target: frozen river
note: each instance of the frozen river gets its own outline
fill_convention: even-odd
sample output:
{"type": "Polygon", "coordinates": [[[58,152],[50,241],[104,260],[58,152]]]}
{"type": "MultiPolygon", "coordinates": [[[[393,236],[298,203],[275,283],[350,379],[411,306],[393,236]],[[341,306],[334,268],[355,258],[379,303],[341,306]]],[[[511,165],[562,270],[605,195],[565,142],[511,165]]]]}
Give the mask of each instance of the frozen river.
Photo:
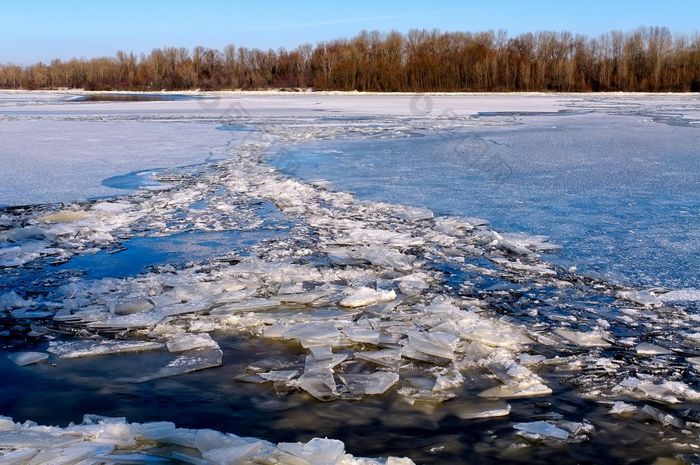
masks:
{"type": "Polygon", "coordinates": [[[584,112],[547,115],[487,115],[473,118],[474,127],[441,128],[437,133],[423,131],[402,139],[351,139],[330,144],[324,141],[284,151],[272,160],[278,166],[307,180],[325,179],[341,190],[354,192],[361,198],[427,207],[440,214],[487,218],[498,230],[548,235],[562,250],[550,258],[557,263],[625,283],[651,287],[700,288],[700,273],[696,272],[700,257],[700,157],[698,126],[655,121],[644,115],[612,115],[584,112]]]}
{"type": "Polygon", "coordinates": [[[409,95],[232,93],[135,96],[0,92],[0,267],[0,416],[0,462],[25,463],[53,459],[67,463],[278,463],[311,465],[557,463],[695,463],[700,445],[700,337],[698,260],[700,256],[700,160],[697,148],[700,106],[697,95],[409,95]]]}

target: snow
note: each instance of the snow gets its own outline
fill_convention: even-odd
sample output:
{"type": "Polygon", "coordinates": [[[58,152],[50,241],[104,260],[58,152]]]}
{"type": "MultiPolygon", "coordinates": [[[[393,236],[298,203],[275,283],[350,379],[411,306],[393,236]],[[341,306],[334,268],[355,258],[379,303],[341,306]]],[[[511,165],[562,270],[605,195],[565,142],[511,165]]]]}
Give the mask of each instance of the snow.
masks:
{"type": "MultiPolygon", "coordinates": [[[[202,163],[211,158],[221,158],[224,147],[231,139],[231,135],[214,129],[215,124],[116,120],[96,121],[87,113],[75,118],[53,118],[5,120],[0,116],[0,205],[24,205],[28,204],[66,202],[104,196],[120,195],[129,191],[105,186],[101,182],[110,177],[138,171],[168,168],[202,163]]],[[[56,221],[55,217],[44,217],[45,221],[56,221]]]]}

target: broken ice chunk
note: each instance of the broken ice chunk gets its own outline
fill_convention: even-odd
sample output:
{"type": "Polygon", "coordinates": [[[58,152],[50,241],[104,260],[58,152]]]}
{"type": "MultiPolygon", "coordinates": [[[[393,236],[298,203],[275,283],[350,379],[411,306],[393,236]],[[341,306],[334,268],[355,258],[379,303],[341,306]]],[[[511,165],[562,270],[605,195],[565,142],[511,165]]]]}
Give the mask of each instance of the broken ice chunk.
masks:
{"type": "Polygon", "coordinates": [[[352,327],[343,328],[343,332],[352,342],[371,344],[375,345],[379,344],[380,334],[379,330],[375,330],[375,329],[357,326],[350,326],[352,327]]]}
{"type": "Polygon", "coordinates": [[[113,341],[99,340],[97,341],[85,340],[83,341],[52,341],[49,345],[48,352],[62,358],[67,359],[112,354],[137,352],[162,349],[164,345],[161,343],[150,341],[113,341]]]}
{"type": "Polygon", "coordinates": [[[383,229],[374,229],[359,227],[354,227],[344,231],[335,238],[335,243],[339,245],[383,244],[401,247],[422,246],[424,242],[423,238],[413,237],[409,234],[383,229]]]}
{"type": "Polygon", "coordinates": [[[577,345],[584,347],[609,347],[610,343],[604,339],[605,335],[600,332],[595,331],[585,332],[578,332],[563,328],[558,328],[553,332],[558,335],[577,345]]]}
{"type": "Polygon", "coordinates": [[[305,370],[304,374],[298,379],[297,384],[300,388],[307,392],[317,399],[324,401],[331,400],[337,397],[336,384],[331,368],[317,367],[310,370],[305,370]]]}
{"type": "Polygon", "coordinates": [[[425,290],[429,288],[429,284],[425,280],[429,277],[420,272],[394,279],[398,282],[398,287],[402,293],[408,296],[416,296],[420,294],[425,290]]]}
{"type": "Polygon", "coordinates": [[[17,365],[24,366],[40,362],[47,360],[50,356],[46,353],[38,352],[18,352],[7,355],[7,358],[17,365]]]}
{"type": "Polygon", "coordinates": [[[435,392],[443,391],[460,387],[464,382],[464,378],[458,370],[438,367],[434,369],[429,370],[437,375],[432,390],[435,392]]]}
{"type": "Polygon", "coordinates": [[[368,352],[365,351],[356,353],[355,358],[360,360],[364,360],[379,365],[391,368],[397,368],[401,360],[401,353],[399,350],[391,349],[368,352]]]}
{"type": "Polygon", "coordinates": [[[162,378],[170,377],[202,370],[220,366],[223,359],[223,352],[219,349],[212,349],[210,350],[201,350],[196,352],[191,355],[183,355],[179,356],[160,369],[153,373],[138,377],[127,379],[122,381],[140,383],[162,378]]]}
{"type": "Polygon", "coordinates": [[[458,321],[458,325],[460,329],[460,336],[466,339],[484,344],[488,346],[497,347],[515,348],[533,342],[522,329],[510,324],[496,320],[491,320],[483,318],[474,312],[462,312],[463,318],[458,321]]]}
{"type": "Polygon", "coordinates": [[[330,357],[318,358],[314,355],[307,355],[305,362],[305,371],[309,371],[314,370],[318,368],[331,369],[335,367],[347,359],[348,355],[344,353],[338,354],[332,354],[330,357]]]}
{"type": "Polygon", "coordinates": [[[683,382],[665,380],[658,384],[656,384],[649,380],[643,380],[633,377],[629,377],[620,382],[616,390],[626,390],[631,394],[637,397],[648,398],[660,402],[672,404],[681,402],[680,398],[694,401],[700,400],[700,393],[683,382]]]}
{"type": "Polygon", "coordinates": [[[381,267],[391,268],[398,271],[407,272],[412,270],[415,257],[403,254],[392,248],[378,245],[371,245],[373,246],[362,247],[355,250],[350,253],[352,257],[365,260],[373,265],[381,267]]]}
{"type": "Polygon", "coordinates": [[[630,414],[636,411],[637,407],[634,405],[626,403],[622,401],[616,401],[609,412],[609,414],[622,415],[630,414]]]}
{"type": "Polygon", "coordinates": [[[378,371],[371,374],[339,374],[340,378],[350,393],[354,395],[378,395],[384,393],[399,381],[399,374],[382,371],[378,371]]]}
{"type": "Polygon", "coordinates": [[[281,370],[277,371],[272,371],[264,373],[257,374],[264,379],[268,381],[277,382],[287,382],[295,378],[299,375],[299,370],[281,370]]]}
{"type": "Polygon", "coordinates": [[[36,303],[31,299],[26,299],[17,294],[15,291],[10,291],[1,295],[0,296],[0,310],[6,310],[16,308],[24,308],[33,306],[36,303]]]}
{"type": "Polygon", "coordinates": [[[680,289],[672,291],[663,294],[658,297],[661,301],[666,302],[700,302],[700,289],[680,289]]]}
{"type": "Polygon", "coordinates": [[[654,344],[648,343],[640,343],[636,348],[636,353],[643,355],[661,355],[672,354],[673,352],[663,347],[654,344]]]}
{"type": "Polygon", "coordinates": [[[298,304],[305,305],[313,304],[315,302],[328,296],[332,292],[324,290],[319,291],[314,291],[293,293],[279,294],[277,297],[281,302],[298,304]]]}
{"type": "Polygon", "coordinates": [[[538,379],[524,381],[513,385],[504,384],[486,390],[479,393],[479,397],[508,398],[518,398],[539,396],[552,394],[552,390],[538,379]]]}
{"type": "Polygon", "coordinates": [[[285,339],[298,339],[305,349],[312,346],[331,346],[338,345],[340,341],[340,333],[334,325],[322,323],[303,323],[292,326],[283,331],[282,336],[285,339]]]}
{"type": "Polygon", "coordinates": [[[239,313],[244,312],[261,311],[275,308],[281,305],[281,301],[278,299],[268,299],[260,298],[258,299],[253,299],[245,301],[227,304],[214,309],[211,313],[214,314],[239,313]]]}
{"type": "Polygon", "coordinates": [[[83,440],[79,437],[63,435],[56,435],[40,430],[26,430],[20,429],[18,430],[4,431],[0,432],[0,449],[21,449],[25,448],[30,449],[44,449],[65,447],[83,440]]]}
{"type": "Polygon", "coordinates": [[[212,348],[218,349],[219,347],[217,343],[213,340],[209,334],[205,333],[198,334],[184,333],[178,333],[170,338],[166,343],[166,346],[169,352],[173,353],[199,349],[212,348]]]}
{"type": "Polygon", "coordinates": [[[207,463],[226,464],[232,464],[239,463],[250,460],[253,456],[261,451],[265,443],[261,441],[246,441],[240,440],[232,445],[224,447],[207,450],[202,453],[202,458],[208,461],[207,463]]]}
{"type": "Polygon", "coordinates": [[[33,458],[39,453],[39,449],[20,449],[8,452],[0,456],[0,464],[5,465],[22,465],[30,463],[33,458]]]}
{"type": "Polygon", "coordinates": [[[510,404],[500,401],[474,403],[465,401],[461,403],[450,402],[450,411],[455,414],[458,418],[466,420],[469,419],[474,419],[500,417],[509,415],[511,408],[510,404]]]}
{"type": "Polygon", "coordinates": [[[508,250],[517,254],[526,255],[531,254],[535,251],[551,251],[560,249],[560,246],[548,242],[548,237],[540,235],[530,235],[519,233],[513,233],[501,234],[493,232],[499,246],[504,249],[508,250]]]}
{"type": "Polygon", "coordinates": [[[338,465],[345,456],[345,447],[342,441],[328,439],[315,438],[306,443],[279,443],[278,448],[304,461],[310,465],[338,465]]]}
{"type": "Polygon", "coordinates": [[[441,358],[452,360],[454,356],[454,352],[460,339],[452,334],[444,332],[431,332],[410,330],[406,333],[408,336],[408,346],[415,351],[441,358]]]}
{"type": "Polygon", "coordinates": [[[356,289],[351,290],[345,298],[340,301],[341,306],[353,308],[365,306],[392,301],[396,298],[396,293],[392,290],[388,291],[380,290],[376,290],[366,287],[361,287],[356,289]]]}
{"type": "Polygon", "coordinates": [[[641,305],[652,307],[658,307],[663,305],[663,301],[658,298],[647,290],[638,291],[632,290],[627,291],[621,291],[617,294],[619,298],[640,304],[641,305]]]}
{"type": "Polygon", "coordinates": [[[308,348],[313,356],[314,360],[331,360],[333,357],[332,346],[310,346],[308,348]]]}
{"type": "Polygon", "coordinates": [[[673,426],[679,428],[684,428],[685,426],[683,421],[668,413],[663,412],[656,408],[649,405],[645,405],[641,411],[649,417],[658,421],[664,426],[673,426]]]}
{"type": "Polygon", "coordinates": [[[405,206],[399,206],[401,207],[396,207],[397,209],[394,214],[395,217],[402,219],[408,222],[413,222],[432,219],[434,216],[432,211],[428,209],[419,207],[405,206]]]}
{"type": "Polygon", "coordinates": [[[526,353],[522,353],[516,357],[516,359],[520,365],[525,366],[532,366],[537,365],[543,362],[546,358],[542,355],[533,355],[526,353]]]}
{"type": "Polygon", "coordinates": [[[114,311],[114,315],[127,315],[149,311],[153,310],[155,306],[152,300],[144,297],[136,298],[126,301],[120,302],[115,306],[114,311]]]}
{"type": "Polygon", "coordinates": [[[159,312],[145,312],[143,313],[137,313],[109,318],[103,321],[97,321],[88,323],[87,326],[94,329],[113,330],[146,328],[154,326],[160,322],[165,318],[165,315],[159,312]]]}
{"type": "Polygon", "coordinates": [[[517,423],[513,425],[513,428],[519,431],[519,434],[529,439],[539,439],[543,437],[553,438],[565,440],[570,436],[568,432],[549,423],[544,421],[535,421],[537,422],[521,423],[517,423]]]}

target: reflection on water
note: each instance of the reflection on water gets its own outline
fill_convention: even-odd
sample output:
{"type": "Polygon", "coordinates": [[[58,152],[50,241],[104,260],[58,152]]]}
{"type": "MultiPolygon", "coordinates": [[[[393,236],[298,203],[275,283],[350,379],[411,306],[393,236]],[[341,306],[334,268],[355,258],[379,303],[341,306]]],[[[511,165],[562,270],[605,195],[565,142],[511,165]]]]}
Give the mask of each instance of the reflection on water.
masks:
{"type": "Polygon", "coordinates": [[[212,232],[199,231],[182,233],[161,237],[136,237],[123,242],[117,250],[102,250],[96,253],[77,256],[65,264],[60,266],[58,271],[81,271],[84,277],[90,279],[99,279],[107,277],[118,278],[133,276],[146,271],[150,268],[168,264],[179,266],[186,262],[201,262],[235,252],[238,256],[245,256],[248,249],[263,240],[273,237],[274,233],[270,231],[234,231],[212,232]]]}

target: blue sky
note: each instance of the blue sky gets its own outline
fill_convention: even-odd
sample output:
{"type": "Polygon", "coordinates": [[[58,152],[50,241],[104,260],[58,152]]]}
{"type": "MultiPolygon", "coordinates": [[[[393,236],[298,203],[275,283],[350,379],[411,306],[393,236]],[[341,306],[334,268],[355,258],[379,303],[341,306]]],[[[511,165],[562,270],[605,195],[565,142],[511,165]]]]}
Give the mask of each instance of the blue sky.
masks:
{"type": "Polygon", "coordinates": [[[347,0],[343,2],[307,0],[278,1],[270,0],[264,2],[211,0],[188,1],[122,0],[26,0],[4,2],[0,8],[0,62],[28,63],[55,58],[88,57],[112,55],[119,49],[139,53],[163,46],[191,47],[197,45],[219,48],[231,43],[240,46],[264,48],[293,47],[303,43],[351,36],[363,29],[387,31],[395,29],[404,32],[413,28],[437,28],[443,30],[507,30],[510,34],[542,30],[564,30],[592,35],[614,29],[629,30],[644,25],[668,26],[673,32],[693,33],[700,28],[700,0],[584,0],[572,1],[520,0],[443,1],[347,0]]]}

